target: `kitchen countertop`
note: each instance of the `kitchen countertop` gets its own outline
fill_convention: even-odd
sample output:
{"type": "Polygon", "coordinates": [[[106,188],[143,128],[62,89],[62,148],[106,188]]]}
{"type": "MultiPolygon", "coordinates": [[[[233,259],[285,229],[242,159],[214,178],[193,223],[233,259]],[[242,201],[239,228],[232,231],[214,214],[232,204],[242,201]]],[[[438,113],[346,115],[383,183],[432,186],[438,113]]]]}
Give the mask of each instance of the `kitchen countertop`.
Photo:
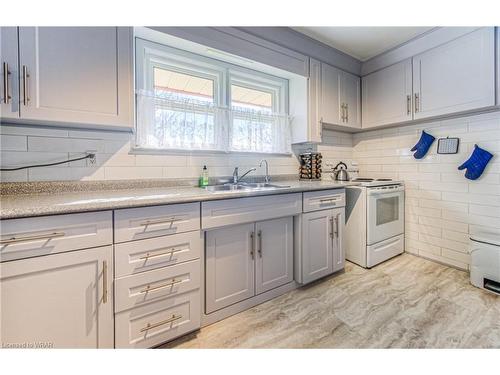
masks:
{"type": "Polygon", "coordinates": [[[172,204],[236,198],[280,194],[341,188],[359,184],[352,182],[284,180],[274,182],[280,185],[287,185],[291,187],[272,190],[210,192],[202,188],[186,186],[120,189],[116,190],[84,191],[74,191],[49,193],[0,195],[0,219],[4,219],[83,212],[172,204]]]}

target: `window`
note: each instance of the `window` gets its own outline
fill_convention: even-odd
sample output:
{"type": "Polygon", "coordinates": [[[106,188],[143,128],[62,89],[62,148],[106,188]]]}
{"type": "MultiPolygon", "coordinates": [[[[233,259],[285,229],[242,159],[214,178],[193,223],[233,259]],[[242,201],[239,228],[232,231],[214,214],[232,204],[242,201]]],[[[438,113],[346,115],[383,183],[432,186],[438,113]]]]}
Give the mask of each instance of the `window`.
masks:
{"type": "Polygon", "coordinates": [[[284,79],[187,52],[137,39],[137,110],[136,147],[143,149],[170,150],[206,150],[232,152],[290,153],[290,129],[287,109],[288,81],[284,79]]]}

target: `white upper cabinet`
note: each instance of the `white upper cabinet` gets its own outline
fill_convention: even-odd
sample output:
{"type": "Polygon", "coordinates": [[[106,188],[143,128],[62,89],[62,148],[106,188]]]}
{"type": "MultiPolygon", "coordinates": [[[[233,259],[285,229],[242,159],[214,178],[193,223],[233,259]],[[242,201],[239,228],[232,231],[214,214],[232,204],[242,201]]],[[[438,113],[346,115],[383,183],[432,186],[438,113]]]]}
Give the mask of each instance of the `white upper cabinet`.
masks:
{"type": "Polygon", "coordinates": [[[340,89],[341,71],[335,67],[322,63],[321,66],[321,97],[320,118],[322,123],[331,124],[338,124],[340,121],[340,89]]]}
{"type": "Polygon", "coordinates": [[[121,27],[19,27],[20,119],[29,122],[58,123],[103,126],[113,128],[129,128],[133,126],[133,110],[132,33],[131,28],[121,27]]]}
{"type": "Polygon", "coordinates": [[[0,108],[1,118],[4,119],[18,118],[19,114],[19,96],[18,63],[18,31],[17,27],[0,27],[0,61],[1,77],[0,108]]]}
{"type": "Polygon", "coordinates": [[[341,125],[356,128],[361,128],[361,110],[360,99],[361,95],[360,90],[360,77],[343,71],[340,78],[340,89],[341,125]]]}
{"type": "Polygon", "coordinates": [[[321,111],[322,89],[322,78],[321,63],[313,59],[310,59],[310,73],[308,81],[308,124],[307,139],[303,141],[312,142],[316,142],[318,143],[322,141],[322,128],[321,111]]]}
{"type": "Polygon", "coordinates": [[[347,127],[360,128],[361,124],[360,99],[360,78],[352,74],[343,71],[327,64],[321,63],[321,110],[320,118],[322,123],[347,127]]]}
{"type": "Polygon", "coordinates": [[[495,61],[494,28],[489,27],[480,29],[443,45],[430,50],[414,57],[413,62],[414,119],[419,119],[493,106],[495,102],[495,61]]]}
{"type": "Polygon", "coordinates": [[[363,119],[362,128],[368,128],[412,120],[412,64],[411,59],[409,59],[390,66],[381,70],[362,77],[362,103],[363,119]]]}

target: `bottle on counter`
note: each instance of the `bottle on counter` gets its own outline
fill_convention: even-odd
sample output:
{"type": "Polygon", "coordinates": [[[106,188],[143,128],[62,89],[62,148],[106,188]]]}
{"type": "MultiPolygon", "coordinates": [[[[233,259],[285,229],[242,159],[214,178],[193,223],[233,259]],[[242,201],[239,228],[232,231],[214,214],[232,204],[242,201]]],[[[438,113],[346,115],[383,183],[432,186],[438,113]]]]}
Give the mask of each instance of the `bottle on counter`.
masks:
{"type": "Polygon", "coordinates": [[[205,165],[202,170],[202,173],[199,179],[199,186],[202,187],[208,186],[209,182],[209,178],[207,166],[205,165]]]}

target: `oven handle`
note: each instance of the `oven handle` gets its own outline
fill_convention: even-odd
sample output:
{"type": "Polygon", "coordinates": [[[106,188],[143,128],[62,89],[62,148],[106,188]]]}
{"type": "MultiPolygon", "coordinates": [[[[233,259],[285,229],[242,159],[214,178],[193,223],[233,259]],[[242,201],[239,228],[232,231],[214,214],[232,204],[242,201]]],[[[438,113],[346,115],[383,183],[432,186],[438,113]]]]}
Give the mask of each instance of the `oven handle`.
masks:
{"type": "Polygon", "coordinates": [[[403,192],[404,190],[404,186],[399,186],[395,187],[387,187],[372,189],[367,189],[367,194],[370,195],[381,195],[394,193],[399,192],[403,192]]]}

